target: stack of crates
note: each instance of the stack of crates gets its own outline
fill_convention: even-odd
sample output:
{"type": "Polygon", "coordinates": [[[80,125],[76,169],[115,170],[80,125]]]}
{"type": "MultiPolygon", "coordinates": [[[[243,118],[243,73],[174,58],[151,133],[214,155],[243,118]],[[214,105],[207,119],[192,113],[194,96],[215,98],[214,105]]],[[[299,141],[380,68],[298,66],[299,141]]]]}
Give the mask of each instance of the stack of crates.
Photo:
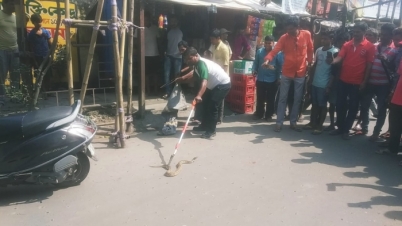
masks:
{"type": "Polygon", "coordinates": [[[230,109],[235,112],[243,114],[246,113],[253,113],[254,109],[255,95],[255,77],[250,74],[233,74],[229,77],[231,77],[231,89],[229,93],[226,98],[226,102],[227,102],[230,109]]]}
{"type": "Polygon", "coordinates": [[[254,109],[255,93],[255,79],[252,75],[252,71],[253,61],[237,60],[233,60],[233,68],[231,68],[231,84],[232,86],[230,91],[227,96],[226,101],[230,109],[235,112],[244,114],[245,113],[253,113],[254,109]]]}

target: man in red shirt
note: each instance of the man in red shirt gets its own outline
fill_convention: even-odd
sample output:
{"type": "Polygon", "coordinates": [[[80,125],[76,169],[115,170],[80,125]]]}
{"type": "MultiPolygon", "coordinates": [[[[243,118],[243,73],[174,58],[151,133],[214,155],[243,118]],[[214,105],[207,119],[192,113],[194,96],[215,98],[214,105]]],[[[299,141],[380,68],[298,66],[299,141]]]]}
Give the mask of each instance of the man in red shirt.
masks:
{"type": "Polygon", "coordinates": [[[360,92],[363,91],[366,85],[370,74],[373,61],[374,61],[375,49],[374,45],[365,39],[364,35],[368,28],[367,24],[363,22],[359,22],[354,25],[353,32],[353,39],[343,45],[337,57],[333,60],[332,64],[336,64],[342,62],[342,66],[339,85],[338,83],[338,93],[336,110],[337,112],[337,123],[338,129],[331,132],[331,135],[342,135],[342,138],[346,140],[350,139],[349,135],[349,131],[351,128],[356,117],[359,107],[360,92]]]}
{"type": "Polygon", "coordinates": [[[312,61],[313,55],[313,45],[310,32],[306,30],[299,30],[299,18],[296,16],[292,16],[286,20],[285,25],[287,33],[281,36],[274,48],[265,58],[264,66],[271,69],[275,69],[269,64],[278,53],[282,51],[284,55],[284,62],[280,82],[280,90],[278,107],[277,112],[277,119],[275,131],[280,132],[281,131],[285,115],[287,100],[290,85],[293,80],[294,84],[294,100],[292,110],[290,116],[290,128],[301,133],[301,128],[297,127],[297,122],[302,96],[303,98],[304,87],[306,72],[312,61]]]}

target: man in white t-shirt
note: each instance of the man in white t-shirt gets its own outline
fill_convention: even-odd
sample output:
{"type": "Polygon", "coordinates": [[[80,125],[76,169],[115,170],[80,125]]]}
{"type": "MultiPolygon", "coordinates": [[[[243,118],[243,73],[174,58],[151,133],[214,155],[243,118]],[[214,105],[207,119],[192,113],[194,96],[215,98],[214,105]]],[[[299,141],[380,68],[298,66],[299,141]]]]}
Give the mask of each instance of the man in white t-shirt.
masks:
{"type": "Polygon", "coordinates": [[[158,42],[159,34],[158,27],[157,27],[152,23],[152,19],[150,13],[146,13],[144,17],[144,21],[145,25],[144,32],[145,40],[144,38],[145,44],[145,56],[146,72],[147,76],[156,74],[157,72],[158,65],[160,64],[160,60],[158,46],[158,42]]]}
{"type": "Polygon", "coordinates": [[[231,87],[230,77],[222,68],[221,66],[207,59],[200,57],[196,49],[192,47],[189,47],[184,54],[185,62],[189,65],[194,66],[194,73],[192,74],[177,78],[175,82],[182,82],[192,78],[195,74],[195,79],[199,80],[201,84],[200,90],[194,100],[198,103],[203,102],[204,115],[200,126],[193,129],[193,131],[206,131],[201,137],[208,139],[216,135],[216,127],[218,120],[218,110],[229,91],[231,87]]]}
{"type": "MultiPolygon", "coordinates": [[[[170,82],[172,75],[171,77],[171,72],[172,66],[173,64],[174,70],[174,74],[175,76],[179,74],[181,70],[182,58],[182,56],[178,48],[178,44],[183,38],[183,34],[178,25],[178,21],[176,17],[174,15],[170,17],[169,26],[170,24],[170,29],[167,35],[167,50],[165,56],[164,71],[164,79],[166,84],[170,82]]],[[[167,98],[171,90],[171,86],[166,86],[166,93],[163,98],[167,98]]]]}
{"type": "Polygon", "coordinates": [[[0,10],[0,107],[4,105],[5,91],[5,81],[9,73],[12,81],[12,85],[18,86],[18,83],[14,83],[20,80],[13,75],[14,67],[18,64],[19,60],[16,56],[18,52],[17,35],[16,18],[14,14],[15,8],[13,0],[2,0],[2,10],[0,10]]]}

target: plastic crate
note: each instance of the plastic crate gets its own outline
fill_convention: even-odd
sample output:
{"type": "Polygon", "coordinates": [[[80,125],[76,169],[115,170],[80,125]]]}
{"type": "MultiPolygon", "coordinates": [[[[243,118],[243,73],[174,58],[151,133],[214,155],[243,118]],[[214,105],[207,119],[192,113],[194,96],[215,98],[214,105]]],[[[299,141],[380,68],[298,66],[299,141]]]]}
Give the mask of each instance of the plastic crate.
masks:
{"type": "Polygon", "coordinates": [[[255,100],[255,95],[253,94],[244,94],[236,92],[232,92],[230,93],[229,93],[227,101],[231,103],[240,104],[253,104],[255,100]]]}
{"type": "Polygon", "coordinates": [[[255,77],[251,75],[239,74],[233,74],[229,77],[231,77],[231,83],[234,85],[241,85],[245,86],[250,85],[255,85],[255,81],[256,79],[255,77]]]}
{"type": "Polygon", "coordinates": [[[243,114],[248,113],[253,113],[254,111],[254,104],[243,104],[229,103],[229,108],[234,112],[243,114]]]}
{"type": "Polygon", "coordinates": [[[255,92],[255,85],[246,85],[232,84],[230,92],[234,92],[244,94],[244,95],[249,94],[254,94],[255,92]]]}

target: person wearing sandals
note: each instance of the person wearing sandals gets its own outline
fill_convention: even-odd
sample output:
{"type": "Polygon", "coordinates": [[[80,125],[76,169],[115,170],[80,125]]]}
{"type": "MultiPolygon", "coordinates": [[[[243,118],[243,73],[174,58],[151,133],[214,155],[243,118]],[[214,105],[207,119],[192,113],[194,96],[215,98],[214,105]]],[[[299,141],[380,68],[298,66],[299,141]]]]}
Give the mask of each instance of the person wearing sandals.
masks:
{"type": "Polygon", "coordinates": [[[306,30],[301,30],[299,27],[299,17],[295,16],[290,16],[285,23],[287,33],[281,36],[273,50],[269,52],[265,58],[264,67],[273,69],[273,67],[270,63],[279,52],[282,51],[284,55],[284,63],[282,69],[282,74],[280,84],[280,93],[275,131],[276,132],[280,132],[284,121],[287,99],[291,82],[294,81],[294,101],[290,118],[290,129],[300,132],[303,131],[297,125],[298,118],[301,101],[304,94],[304,90],[306,74],[311,64],[314,50],[310,32],[306,30]]]}
{"type": "Polygon", "coordinates": [[[332,64],[337,64],[342,62],[342,66],[340,78],[338,85],[338,91],[336,111],[337,113],[337,121],[338,129],[331,132],[330,135],[341,135],[344,140],[350,140],[349,131],[352,127],[356,117],[359,107],[360,93],[364,90],[371,71],[372,62],[374,61],[375,49],[374,45],[365,39],[364,35],[369,26],[364,22],[357,22],[353,28],[353,40],[345,43],[342,47],[337,57],[332,62],[332,64]],[[346,105],[347,101],[350,104],[346,105]]]}
{"type": "Polygon", "coordinates": [[[338,53],[338,49],[333,46],[332,43],[333,34],[327,32],[321,33],[321,44],[324,45],[316,50],[315,58],[313,68],[313,72],[309,81],[312,81],[311,93],[312,99],[312,109],[311,111],[310,122],[303,128],[313,130],[312,134],[317,135],[322,133],[323,129],[323,125],[328,111],[327,106],[328,95],[330,91],[334,77],[331,73],[331,64],[329,63],[327,58],[334,58],[334,54],[338,53]]]}

